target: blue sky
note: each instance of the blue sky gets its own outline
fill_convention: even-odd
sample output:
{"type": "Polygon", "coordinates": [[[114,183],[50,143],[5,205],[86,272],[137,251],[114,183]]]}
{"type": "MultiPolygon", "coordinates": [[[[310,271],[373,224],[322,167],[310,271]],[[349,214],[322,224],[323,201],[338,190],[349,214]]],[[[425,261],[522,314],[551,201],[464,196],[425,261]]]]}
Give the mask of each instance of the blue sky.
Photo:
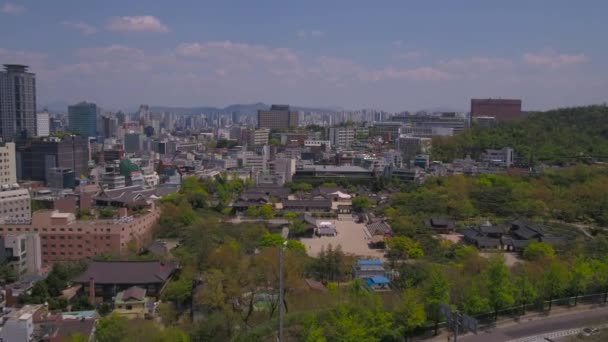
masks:
{"type": "Polygon", "coordinates": [[[317,106],[339,106],[350,109],[371,108],[391,110],[412,110],[442,106],[467,109],[471,97],[515,97],[523,99],[525,109],[548,109],[553,107],[606,102],[608,95],[608,46],[605,42],[608,25],[605,16],[608,6],[606,1],[408,1],[214,1],[18,1],[4,2],[0,0],[0,63],[27,63],[37,75],[39,105],[54,102],[94,101],[107,108],[130,108],[140,103],[183,106],[262,102],[317,106]]]}

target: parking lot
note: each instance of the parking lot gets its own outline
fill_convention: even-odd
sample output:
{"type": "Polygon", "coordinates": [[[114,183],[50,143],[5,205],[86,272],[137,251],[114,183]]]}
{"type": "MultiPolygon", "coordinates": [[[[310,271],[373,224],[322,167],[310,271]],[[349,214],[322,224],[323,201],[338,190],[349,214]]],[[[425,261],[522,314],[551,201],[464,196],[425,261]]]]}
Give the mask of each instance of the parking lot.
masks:
{"type": "Polygon", "coordinates": [[[310,256],[317,256],[323,247],[327,248],[331,244],[334,248],[339,245],[346,254],[351,254],[363,257],[371,257],[384,260],[384,250],[372,249],[368,248],[368,237],[366,233],[365,225],[361,223],[355,223],[349,215],[348,219],[340,220],[323,220],[333,222],[337,232],[337,236],[326,237],[317,237],[301,239],[300,241],[306,246],[307,252],[310,256]]]}

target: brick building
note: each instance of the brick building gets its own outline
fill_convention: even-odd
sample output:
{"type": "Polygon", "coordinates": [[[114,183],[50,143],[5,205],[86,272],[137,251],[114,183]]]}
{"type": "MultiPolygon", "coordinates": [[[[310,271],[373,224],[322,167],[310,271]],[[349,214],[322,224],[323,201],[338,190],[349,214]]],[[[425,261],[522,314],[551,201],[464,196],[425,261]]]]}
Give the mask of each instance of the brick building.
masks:
{"type": "Polygon", "coordinates": [[[471,118],[482,117],[493,117],[497,121],[508,121],[517,119],[521,117],[522,101],[518,99],[471,99],[471,118]]]}
{"type": "Polygon", "coordinates": [[[47,266],[60,261],[75,261],[85,259],[90,259],[101,254],[119,255],[125,253],[130,246],[142,249],[151,238],[151,232],[152,228],[160,216],[160,209],[152,204],[145,214],[134,216],[127,216],[127,208],[118,208],[120,218],[116,219],[96,220],[76,220],[74,213],[63,213],[56,211],[39,211],[34,213],[30,224],[0,224],[0,236],[31,232],[40,234],[41,241],[42,263],[47,266]]]}

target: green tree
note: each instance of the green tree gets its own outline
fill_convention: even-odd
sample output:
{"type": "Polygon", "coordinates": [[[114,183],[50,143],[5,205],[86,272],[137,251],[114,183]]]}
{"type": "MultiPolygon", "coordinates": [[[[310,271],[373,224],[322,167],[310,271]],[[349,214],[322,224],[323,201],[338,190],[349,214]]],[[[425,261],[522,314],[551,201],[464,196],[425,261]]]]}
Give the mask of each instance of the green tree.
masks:
{"type": "Polygon", "coordinates": [[[495,321],[497,319],[499,310],[513,304],[514,300],[514,296],[513,295],[514,289],[509,276],[509,271],[504,261],[504,257],[500,256],[492,257],[489,264],[485,272],[484,277],[489,295],[490,304],[494,310],[495,321]]]}
{"type": "Polygon", "coordinates": [[[275,216],[272,205],[267,204],[260,207],[259,208],[259,217],[263,219],[270,219],[274,217],[275,216]]]}
{"type": "Polygon", "coordinates": [[[426,321],[426,314],[424,305],[421,294],[417,291],[413,289],[407,289],[403,292],[401,300],[396,308],[394,318],[395,316],[396,323],[400,325],[402,329],[404,338],[407,340],[414,330],[424,325],[426,321]]]}
{"type": "Polygon", "coordinates": [[[441,267],[437,266],[431,266],[427,272],[428,275],[424,290],[424,296],[426,303],[427,309],[426,311],[430,318],[435,324],[435,336],[438,332],[438,325],[442,318],[439,309],[441,304],[449,304],[449,297],[450,285],[441,267]]]}
{"type": "Polygon", "coordinates": [[[549,300],[549,311],[552,307],[552,300],[557,297],[563,295],[570,282],[570,273],[562,261],[553,258],[547,265],[545,265],[543,277],[543,289],[545,297],[549,300]]]}
{"type": "Polygon", "coordinates": [[[123,317],[113,314],[110,315],[99,320],[96,326],[96,331],[95,333],[97,341],[102,342],[111,342],[122,341],[127,334],[129,329],[129,320],[123,317]]]}
{"type": "Polygon", "coordinates": [[[363,212],[370,208],[371,207],[373,203],[368,197],[364,196],[357,196],[352,199],[352,207],[354,211],[359,212],[363,212]]]}
{"type": "Polygon", "coordinates": [[[424,256],[424,252],[419,242],[417,242],[407,237],[403,236],[397,236],[386,240],[389,248],[389,257],[399,259],[403,259],[407,258],[416,259],[420,258],[424,256]]]}
{"type": "Polygon", "coordinates": [[[570,286],[575,295],[575,307],[578,303],[578,298],[580,294],[585,292],[590,284],[593,278],[592,277],[593,273],[592,271],[591,264],[587,261],[579,257],[574,263],[572,269],[572,273],[570,286]]]}
{"type": "Polygon", "coordinates": [[[533,242],[526,246],[522,255],[525,260],[532,261],[538,260],[544,258],[551,258],[555,256],[555,252],[551,245],[541,242],[533,242]]]}

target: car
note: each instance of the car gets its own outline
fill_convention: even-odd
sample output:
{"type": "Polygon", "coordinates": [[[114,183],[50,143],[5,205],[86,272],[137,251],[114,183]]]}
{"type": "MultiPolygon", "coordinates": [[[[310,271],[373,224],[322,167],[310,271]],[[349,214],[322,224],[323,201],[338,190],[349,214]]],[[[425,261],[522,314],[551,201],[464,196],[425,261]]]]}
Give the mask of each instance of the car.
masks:
{"type": "Polygon", "coordinates": [[[587,327],[582,329],[581,334],[583,336],[588,337],[592,336],[597,335],[600,333],[600,329],[599,328],[587,327]]]}

